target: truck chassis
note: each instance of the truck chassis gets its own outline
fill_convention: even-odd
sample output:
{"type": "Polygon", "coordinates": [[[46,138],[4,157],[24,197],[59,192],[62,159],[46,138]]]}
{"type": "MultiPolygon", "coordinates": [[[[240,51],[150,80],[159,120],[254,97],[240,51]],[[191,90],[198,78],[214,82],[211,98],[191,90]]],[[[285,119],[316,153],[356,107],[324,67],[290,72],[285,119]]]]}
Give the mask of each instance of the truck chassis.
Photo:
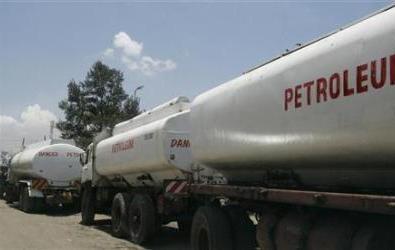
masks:
{"type": "Polygon", "coordinates": [[[139,245],[145,243],[159,230],[160,226],[176,220],[181,231],[190,233],[192,250],[215,249],[230,249],[239,250],[254,249],[258,246],[263,250],[291,250],[296,249],[319,250],[385,250],[395,249],[394,229],[395,196],[354,193],[328,192],[235,185],[221,184],[199,184],[177,180],[166,180],[161,191],[157,191],[152,188],[133,188],[95,187],[90,183],[83,184],[82,207],[82,223],[88,225],[94,223],[94,214],[106,208],[111,215],[113,236],[128,238],[139,245]]]}

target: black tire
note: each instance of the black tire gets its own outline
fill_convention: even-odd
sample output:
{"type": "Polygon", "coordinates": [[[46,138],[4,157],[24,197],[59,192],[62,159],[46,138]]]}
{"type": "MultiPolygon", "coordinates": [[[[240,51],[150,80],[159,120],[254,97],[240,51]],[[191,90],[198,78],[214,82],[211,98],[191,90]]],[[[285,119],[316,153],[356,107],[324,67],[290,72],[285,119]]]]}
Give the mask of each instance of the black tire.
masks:
{"type": "Polygon", "coordinates": [[[14,200],[10,193],[8,193],[10,192],[6,190],[5,194],[5,198],[4,198],[7,204],[10,204],[14,202],[14,200]]]}
{"type": "Polygon", "coordinates": [[[247,212],[241,208],[236,206],[227,206],[225,210],[230,220],[234,250],[255,250],[257,246],[256,237],[256,230],[254,225],[248,216],[247,212]]]}
{"type": "Polygon", "coordinates": [[[92,184],[88,183],[84,186],[82,194],[81,211],[81,224],[86,225],[91,225],[94,223],[95,211],[96,196],[95,189],[90,185],[92,184]]]}
{"type": "Polygon", "coordinates": [[[376,249],[385,250],[391,250],[395,249],[395,240],[394,236],[393,229],[395,225],[394,221],[384,220],[386,221],[376,221],[376,223],[367,223],[360,226],[354,235],[353,238],[351,250],[378,250],[376,249]]]}
{"type": "Polygon", "coordinates": [[[133,198],[128,211],[128,215],[129,233],[131,241],[137,244],[141,244],[145,242],[153,235],[156,230],[156,218],[155,209],[151,198],[147,195],[140,194],[136,194],[133,198]]]}
{"type": "Polygon", "coordinates": [[[40,212],[44,211],[46,207],[45,198],[34,198],[34,203],[35,203],[34,207],[34,211],[36,212],[40,212]]]}
{"type": "Polygon", "coordinates": [[[129,232],[128,227],[128,209],[130,202],[130,195],[126,193],[119,193],[114,196],[114,198],[112,204],[111,212],[112,232],[115,237],[127,237],[129,232]]]}
{"type": "Polygon", "coordinates": [[[257,226],[256,227],[256,239],[259,247],[263,250],[274,250],[275,248],[274,239],[273,235],[277,224],[280,218],[277,210],[268,210],[260,214],[257,226]]]}
{"type": "Polygon", "coordinates": [[[183,234],[189,234],[191,230],[192,222],[192,218],[186,217],[181,217],[183,218],[178,218],[177,223],[178,227],[178,231],[183,234]]]}
{"type": "Polygon", "coordinates": [[[77,211],[77,212],[81,211],[81,203],[82,197],[73,197],[73,198],[70,208],[73,211],[77,211]]]}
{"type": "Polygon", "coordinates": [[[290,209],[290,210],[283,214],[276,225],[276,226],[272,233],[272,237],[277,250],[302,249],[306,248],[306,244],[310,230],[314,221],[314,213],[302,211],[294,209],[290,209]]]}
{"type": "Polygon", "coordinates": [[[192,250],[229,250],[233,249],[232,243],[230,222],[227,216],[220,208],[214,207],[209,207],[205,206],[198,209],[194,216],[191,231],[191,246],[192,250]]]}
{"type": "Polygon", "coordinates": [[[0,198],[2,201],[5,197],[4,194],[5,192],[5,188],[6,190],[5,185],[6,185],[4,180],[0,178],[0,198]]]}
{"type": "MultiPolygon", "coordinates": [[[[328,212],[329,213],[322,213],[314,222],[309,232],[306,243],[305,249],[310,250],[314,250],[318,249],[323,250],[343,250],[351,248],[352,240],[354,234],[356,230],[356,226],[351,219],[351,217],[344,214],[340,214],[328,212]]],[[[383,250],[383,248],[375,248],[378,250],[383,250]]]]}
{"type": "Polygon", "coordinates": [[[24,201],[24,188],[22,185],[20,188],[19,186],[18,201],[18,208],[23,211],[25,199],[24,201]]]}
{"type": "Polygon", "coordinates": [[[24,186],[21,190],[22,195],[22,199],[21,210],[27,213],[30,213],[35,212],[36,202],[35,198],[29,197],[29,190],[27,186],[24,186]]]}
{"type": "Polygon", "coordinates": [[[15,193],[11,187],[7,185],[5,188],[5,200],[7,204],[10,204],[14,202],[14,201],[18,201],[17,195],[15,193]]]}

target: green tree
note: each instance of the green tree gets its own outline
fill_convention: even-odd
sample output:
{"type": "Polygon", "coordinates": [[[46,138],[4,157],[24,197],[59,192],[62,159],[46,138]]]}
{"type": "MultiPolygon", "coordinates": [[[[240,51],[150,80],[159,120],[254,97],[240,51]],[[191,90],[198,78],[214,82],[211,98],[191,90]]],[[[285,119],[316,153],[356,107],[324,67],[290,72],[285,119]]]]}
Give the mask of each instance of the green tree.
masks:
{"type": "Polygon", "coordinates": [[[5,151],[1,151],[0,156],[0,167],[3,167],[8,166],[9,160],[11,159],[11,155],[7,152],[5,151]]]}
{"type": "Polygon", "coordinates": [[[129,95],[131,96],[128,96],[123,105],[123,120],[127,120],[132,118],[141,112],[140,111],[139,105],[140,101],[139,98],[133,95],[129,95]]]}
{"type": "Polygon", "coordinates": [[[98,60],[91,68],[87,74],[84,81],[77,84],[73,79],[68,85],[68,97],[59,102],[59,107],[65,114],[65,120],[57,123],[57,127],[62,133],[62,138],[75,140],[78,146],[85,148],[92,142],[93,137],[107,127],[113,128],[116,123],[133,117],[139,114],[139,99],[133,96],[128,96],[125,92],[122,85],[124,79],[122,71],[111,68],[99,61],[98,60]]]}
{"type": "Polygon", "coordinates": [[[71,80],[68,85],[68,98],[59,102],[59,108],[64,111],[65,116],[65,120],[57,122],[57,127],[62,133],[62,138],[69,139],[74,139],[77,145],[82,146],[89,145],[92,139],[93,135],[88,128],[88,117],[86,107],[85,97],[81,89],[82,83],[77,84],[74,80],[71,80]]]}

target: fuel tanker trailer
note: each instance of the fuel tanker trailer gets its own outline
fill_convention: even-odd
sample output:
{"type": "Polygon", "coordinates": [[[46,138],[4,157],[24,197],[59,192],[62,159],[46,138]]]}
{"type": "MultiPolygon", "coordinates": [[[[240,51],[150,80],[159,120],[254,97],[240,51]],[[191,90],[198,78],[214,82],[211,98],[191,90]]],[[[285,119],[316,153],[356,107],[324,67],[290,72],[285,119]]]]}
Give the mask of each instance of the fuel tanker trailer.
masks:
{"type": "MultiPolygon", "coordinates": [[[[130,237],[135,243],[141,243],[153,235],[157,227],[172,220],[177,220],[181,227],[188,224],[188,218],[177,212],[182,210],[185,200],[179,199],[171,199],[177,205],[165,206],[164,202],[165,198],[164,193],[167,192],[168,198],[173,194],[185,194],[188,179],[193,178],[194,165],[191,157],[189,133],[189,100],[185,97],[178,97],[128,120],[116,125],[111,133],[104,133],[98,136],[88,148],[82,173],[82,224],[92,224],[96,212],[111,212],[113,235],[120,237],[130,237]],[[157,215],[159,209],[162,214],[157,215]]],[[[203,179],[206,177],[212,179],[215,174],[199,165],[200,181],[211,181],[203,179]]]]}
{"type": "Polygon", "coordinates": [[[112,211],[113,232],[117,235],[128,236],[137,244],[146,241],[161,223],[177,220],[180,230],[190,231],[191,246],[192,250],[245,250],[256,249],[257,245],[264,250],[395,250],[395,4],[313,41],[300,46],[248,71],[236,78],[197,96],[186,109],[179,109],[177,100],[166,104],[152,113],[147,113],[116,126],[112,136],[92,145],[86,166],[88,178],[84,190],[82,220],[90,223],[101,201],[113,196],[112,211]],[[181,164],[175,163],[179,159],[185,159],[181,164]]]}
{"type": "Polygon", "coordinates": [[[192,104],[191,113],[192,152],[195,159],[223,173],[230,183],[264,184],[268,186],[319,188],[335,190],[341,190],[345,188],[383,192],[390,189],[395,191],[395,128],[395,8],[387,11],[356,24],[261,66],[231,81],[198,96],[192,104]]]}
{"type": "Polygon", "coordinates": [[[83,150],[75,146],[71,140],[55,139],[51,139],[26,146],[23,150],[12,157],[10,167],[8,174],[5,199],[9,202],[18,201],[20,209],[26,212],[34,212],[40,210],[45,204],[52,205],[67,204],[77,202],[79,197],[79,189],[81,174],[81,169],[80,156],[83,152],[83,150]]]}
{"type": "MultiPolygon", "coordinates": [[[[224,198],[233,206],[239,203],[239,210],[252,211],[257,215],[257,238],[261,249],[289,250],[294,249],[364,249],[395,249],[394,235],[395,187],[395,7],[392,5],[372,15],[288,52],[196,97],[191,105],[190,117],[191,133],[191,149],[194,161],[216,170],[223,174],[228,181],[227,185],[192,185],[189,190],[194,194],[206,195],[207,199],[213,199],[213,195],[224,198]]],[[[228,242],[217,238],[237,239],[241,237],[240,226],[224,233],[230,224],[241,225],[224,216],[230,211],[226,206],[208,207],[203,205],[195,213],[191,236],[193,249],[230,249],[228,242]]]]}

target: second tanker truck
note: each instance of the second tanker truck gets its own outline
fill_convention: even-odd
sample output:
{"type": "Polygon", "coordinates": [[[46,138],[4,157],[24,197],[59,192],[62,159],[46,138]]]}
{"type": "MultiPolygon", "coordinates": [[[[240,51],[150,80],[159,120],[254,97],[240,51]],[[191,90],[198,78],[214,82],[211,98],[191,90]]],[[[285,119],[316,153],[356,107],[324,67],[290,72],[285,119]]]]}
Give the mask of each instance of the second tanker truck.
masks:
{"type": "Polygon", "coordinates": [[[69,140],[57,139],[51,139],[26,146],[23,150],[12,157],[8,173],[5,189],[5,200],[10,203],[17,201],[21,210],[25,212],[35,212],[43,209],[44,205],[63,205],[75,203],[79,204],[79,189],[81,174],[80,156],[83,152],[83,150],[75,146],[73,142],[69,140]]]}
{"type": "Polygon", "coordinates": [[[117,236],[124,236],[137,243],[143,243],[153,236],[159,226],[173,220],[178,222],[179,228],[190,232],[192,250],[241,250],[254,249],[258,244],[261,250],[395,250],[395,16],[395,6],[393,5],[366,18],[280,56],[247,72],[241,76],[200,95],[190,104],[183,98],[178,98],[116,126],[111,136],[91,145],[86,156],[83,176],[82,223],[91,224],[95,214],[104,208],[111,211],[113,233],[117,236]]]}

